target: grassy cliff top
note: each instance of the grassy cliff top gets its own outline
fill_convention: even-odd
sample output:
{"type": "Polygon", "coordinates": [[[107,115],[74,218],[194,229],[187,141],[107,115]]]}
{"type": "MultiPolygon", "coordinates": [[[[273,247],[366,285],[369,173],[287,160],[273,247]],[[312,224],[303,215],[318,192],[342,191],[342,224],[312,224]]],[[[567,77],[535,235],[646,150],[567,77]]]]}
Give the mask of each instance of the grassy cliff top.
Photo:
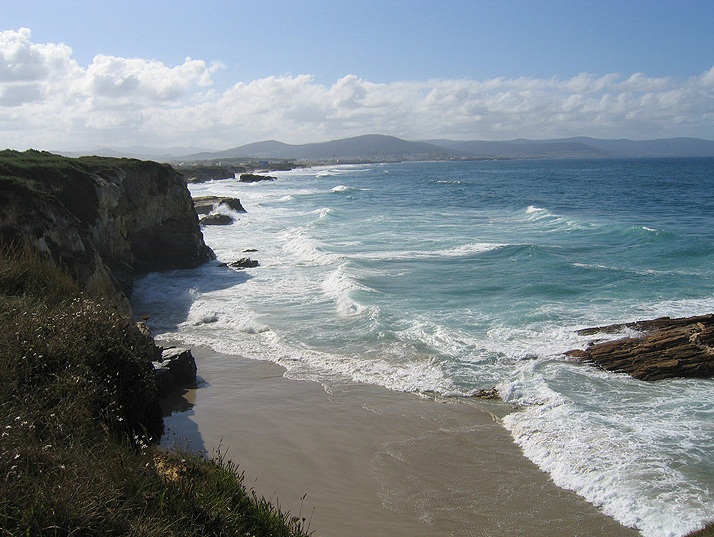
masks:
{"type": "Polygon", "coordinates": [[[156,386],[145,339],[131,321],[105,305],[85,298],[67,273],[26,246],[0,245],[0,407],[0,526],[7,535],[174,535],[304,536],[303,521],[291,519],[244,487],[234,465],[219,455],[207,460],[196,454],[169,452],[151,443],[144,433],[152,411],[145,406],[155,399],[156,386]]]}
{"type": "Polygon", "coordinates": [[[97,218],[98,202],[96,191],[96,177],[113,175],[120,169],[129,170],[148,166],[169,167],[157,163],[125,158],[101,157],[94,156],[75,158],[69,158],[43,151],[29,150],[22,152],[11,150],[2,150],[0,154],[0,184],[17,183],[36,192],[53,196],[83,222],[92,222],[97,218]]]}

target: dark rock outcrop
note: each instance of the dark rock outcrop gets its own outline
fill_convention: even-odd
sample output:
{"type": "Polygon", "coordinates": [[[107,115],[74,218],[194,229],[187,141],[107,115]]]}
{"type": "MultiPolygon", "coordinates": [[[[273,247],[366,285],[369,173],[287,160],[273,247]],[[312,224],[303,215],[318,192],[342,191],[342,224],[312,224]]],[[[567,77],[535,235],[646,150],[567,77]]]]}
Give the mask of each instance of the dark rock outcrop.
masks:
{"type": "Polygon", "coordinates": [[[686,377],[709,378],[714,377],[714,314],[706,315],[672,319],[668,317],[630,323],[584,329],[577,332],[582,335],[593,335],[604,333],[616,333],[628,329],[640,332],[638,336],[591,344],[586,350],[571,350],[565,354],[583,361],[592,362],[609,371],[627,373],[640,380],[656,380],[673,377],[686,377]]]}
{"type": "Polygon", "coordinates": [[[202,215],[208,214],[218,209],[222,205],[236,212],[245,213],[246,211],[238,198],[212,196],[194,197],[194,204],[197,214],[202,215]]]}
{"type": "Polygon", "coordinates": [[[107,298],[123,310],[128,311],[129,305],[127,297],[120,289],[120,285],[95,248],[85,225],[56,199],[51,196],[39,193],[19,182],[3,180],[0,176],[0,243],[9,244],[27,240],[43,253],[48,254],[63,266],[69,268],[73,276],[83,284],[85,290],[92,296],[107,298]]]}
{"type": "Polygon", "coordinates": [[[239,182],[249,183],[263,181],[271,181],[276,180],[276,177],[272,176],[261,175],[250,173],[245,173],[240,175],[239,182]]]}
{"type": "Polygon", "coordinates": [[[229,267],[238,269],[249,268],[254,268],[259,266],[259,262],[250,258],[247,257],[231,262],[224,264],[229,267]]]}
{"type": "Polygon", "coordinates": [[[173,347],[162,349],[160,360],[153,362],[158,387],[161,394],[166,395],[176,388],[195,386],[197,369],[195,360],[190,349],[173,347]]]}
{"type": "Polygon", "coordinates": [[[31,150],[26,152],[0,151],[0,240],[8,242],[29,241],[41,251],[62,262],[91,295],[109,299],[126,312],[130,311],[128,300],[136,274],[178,268],[194,268],[215,256],[204,242],[191,196],[181,175],[167,165],[139,160],[92,157],[73,159],[31,150]]]}
{"type": "Polygon", "coordinates": [[[201,218],[200,223],[202,225],[228,225],[232,224],[234,220],[231,216],[223,214],[210,214],[201,218]]]}

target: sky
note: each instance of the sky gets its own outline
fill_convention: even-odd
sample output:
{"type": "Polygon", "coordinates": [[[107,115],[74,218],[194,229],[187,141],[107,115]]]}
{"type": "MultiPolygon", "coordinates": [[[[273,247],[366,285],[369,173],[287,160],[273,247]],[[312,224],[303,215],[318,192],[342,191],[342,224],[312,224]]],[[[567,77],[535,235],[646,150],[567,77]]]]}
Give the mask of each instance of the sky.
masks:
{"type": "Polygon", "coordinates": [[[107,147],[192,148],[220,150],[269,139],[295,144],[318,142],[366,134],[387,134],[410,140],[438,139],[473,140],[543,139],[573,137],[649,139],[685,136],[714,139],[714,0],[383,0],[0,0],[0,146],[17,149],[84,150],[107,147]]]}

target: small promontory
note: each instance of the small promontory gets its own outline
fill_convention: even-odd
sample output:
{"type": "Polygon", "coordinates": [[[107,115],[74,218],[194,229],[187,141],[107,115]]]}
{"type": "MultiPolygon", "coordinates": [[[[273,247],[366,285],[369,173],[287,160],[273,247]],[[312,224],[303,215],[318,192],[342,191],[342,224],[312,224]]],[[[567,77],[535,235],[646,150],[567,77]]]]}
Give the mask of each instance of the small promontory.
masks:
{"type": "Polygon", "coordinates": [[[578,334],[586,336],[631,331],[635,334],[612,341],[594,342],[584,350],[570,350],[565,355],[587,362],[593,363],[609,371],[626,373],[640,380],[657,380],[674,377],[714,378],[714,313],[692,317],[674,318],[665,317],[622,324],[618,324],[580,330],[578,334]]]}
{"type": "Polygon", "coordinates": [[[0,152],[0,238],[5,243],[27,241],[67,267],[88,293],[100,297],[108,297],[125,311],[129,311],[129,300],[135,275],[177,268],[194,268],[215,256],[205,243],[185,178],[169,166],[147,161],[101,157],[68,158],[32,150],[21,152],[6,150],[0,152]]]}

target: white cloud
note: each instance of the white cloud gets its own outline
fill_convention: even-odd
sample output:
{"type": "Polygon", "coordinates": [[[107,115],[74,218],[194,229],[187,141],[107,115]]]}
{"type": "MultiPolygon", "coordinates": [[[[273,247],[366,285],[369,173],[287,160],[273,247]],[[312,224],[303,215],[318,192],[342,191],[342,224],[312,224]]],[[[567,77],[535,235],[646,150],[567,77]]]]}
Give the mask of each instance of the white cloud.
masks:
{"type": "Polygon", "coordinates": [[[85,69],[72,59],[72,50],[64,44],[33,44],[30,29],[0,32],[0,146],[69,149],[136,145],[159,146],[190,145],[219,149],[270,138],[290,143],[312,142],[370,133],[392,134],[408,139],[441,138],[468,139],[550,138],[583,135],[609,138],[628,137],[637,139],[679,136],[714,138],[714,68],[684,80],[636,73],[628,76],[613,73],[600,76],[584,72],[566,80],[528,78],[479,80],[435,80],[373,83],[350,73],[328,86],[316,83],[310,75],[268,77],[219,89],[211,87],[213,74],[223,65],[187,58],[181,65],[169,66],[155,60],[97,55],[85,69]]]}
{"type": "Polygon", "coordinates": [[[0,32],[0,106],[18,106],[24,103],[40,101],[47,97],[56,87],[58,80],[72,78],[80,74],[81,70],[71,56],[71,49],[63,44],[35,44],[31,42],[31,33],[29,29],[23,28],[17,31],[0,32]]]}
{"type": "Polygon", "coordinates": [[[183,64],[173,68],[169,68],[160,62],[140,59],[129,59],[100,55],[96,55],[83,78],[83,93],[115,102],[171,101],[182,97],[194,82],[200,86],[207,86],[211,84],[210,76],[217,68],[217,66],[208,67],[204,61],[187,58],[183,64]]]}

